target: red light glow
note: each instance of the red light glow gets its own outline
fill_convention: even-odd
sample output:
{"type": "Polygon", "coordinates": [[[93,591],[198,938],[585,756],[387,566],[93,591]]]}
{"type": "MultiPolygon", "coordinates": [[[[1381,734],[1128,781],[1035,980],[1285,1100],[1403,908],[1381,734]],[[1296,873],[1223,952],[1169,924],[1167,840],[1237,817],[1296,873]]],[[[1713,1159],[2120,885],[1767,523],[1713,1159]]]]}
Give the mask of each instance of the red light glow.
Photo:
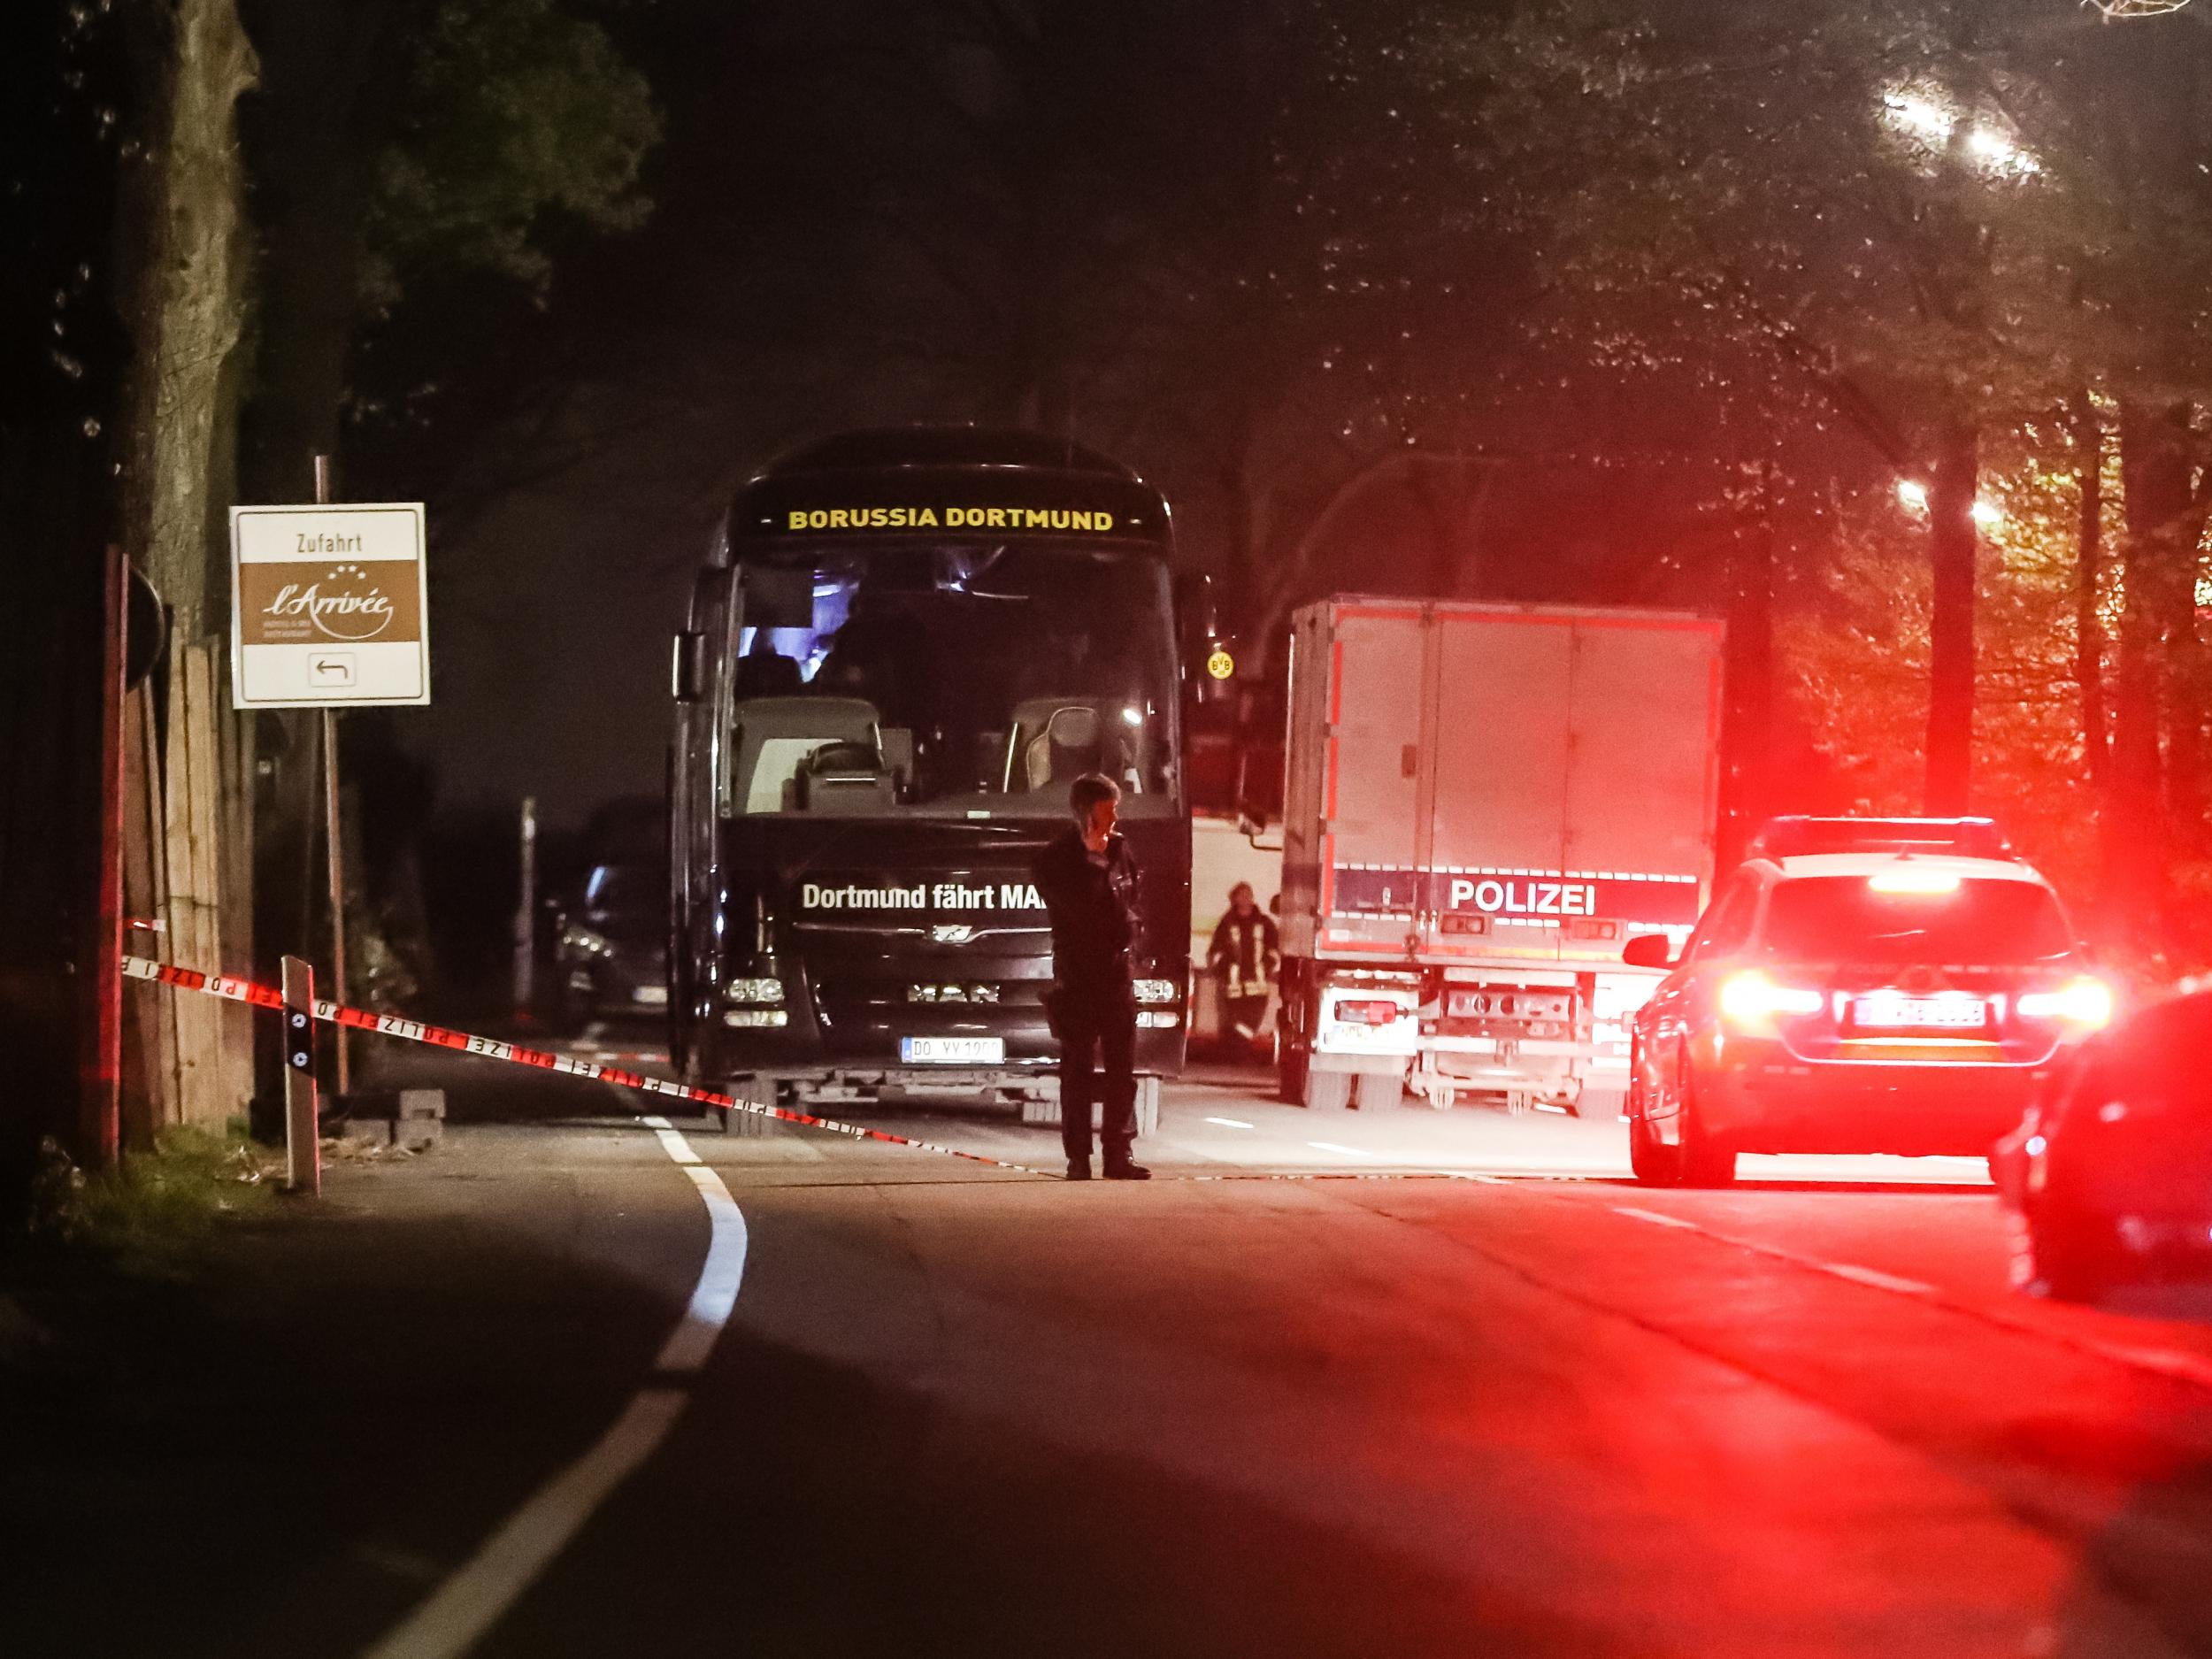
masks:
{"type": "Polygon", "coordinates": [[[2111,989],[2095,978],[2084,976],[2055,991],[2022,993],[2016,1002],[2016,1010],[2024,1018],[2053,1020],[2084,1030],[2096,1030],[2108,1024],[2114,1013],[2115,1000],[2111,989]]]}
{"type": "Polygon", "coordinates": [[[1730,976],[1718,988],[1719,1007],[1724,1017],[1737,1026],[1755,1030],[1765,1028],[1776,1017],[1814,1015],[1821,1011],[1824,1002],[1823,994],[1812,988],[1777,984],[1764,973],[1753,969],[1730,976]]]}

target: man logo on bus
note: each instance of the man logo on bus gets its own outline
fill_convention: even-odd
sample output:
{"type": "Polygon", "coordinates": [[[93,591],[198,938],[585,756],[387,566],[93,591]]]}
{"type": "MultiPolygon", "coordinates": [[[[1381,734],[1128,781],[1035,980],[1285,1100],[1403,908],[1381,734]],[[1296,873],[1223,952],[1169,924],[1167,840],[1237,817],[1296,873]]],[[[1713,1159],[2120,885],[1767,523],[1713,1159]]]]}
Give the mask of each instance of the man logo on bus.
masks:
{"type": "Polygon", "coordinates": [[[1505,916],[1589,916],[1594,913],[1595,886],[1571,882],[1488,878],[1453,878],[1450,884],[1448,909],[1457,910],[1470,904],[1480,913],[1505,916]]]}

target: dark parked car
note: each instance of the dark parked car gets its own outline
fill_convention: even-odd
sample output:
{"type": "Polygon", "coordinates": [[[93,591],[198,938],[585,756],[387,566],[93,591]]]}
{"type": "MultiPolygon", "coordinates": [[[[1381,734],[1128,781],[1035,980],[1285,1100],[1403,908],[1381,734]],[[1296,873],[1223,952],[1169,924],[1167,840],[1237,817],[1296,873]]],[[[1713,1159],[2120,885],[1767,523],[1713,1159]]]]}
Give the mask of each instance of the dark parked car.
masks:
{"type": "Polygon", "coordinates": [[[2001,1142],[1992,1163],[2015,1239],[2015,1286],[2060,1300],[2091,1300],[2126,1286],[2212,1280],[2212,991],[2199,991],[2151,1005],[2085,1045],[2031,1108],[2018,1129],[2001,1142]]]}
{"type": "Polygon", "coordinates": [[[667,878],[664,869],[646,864],[602,864],[592,867],[580,890],[557,914],[550,1020],[556,1029],[571,1034],[594,1018],[664,1014],[667,1005],[667,878]]]}

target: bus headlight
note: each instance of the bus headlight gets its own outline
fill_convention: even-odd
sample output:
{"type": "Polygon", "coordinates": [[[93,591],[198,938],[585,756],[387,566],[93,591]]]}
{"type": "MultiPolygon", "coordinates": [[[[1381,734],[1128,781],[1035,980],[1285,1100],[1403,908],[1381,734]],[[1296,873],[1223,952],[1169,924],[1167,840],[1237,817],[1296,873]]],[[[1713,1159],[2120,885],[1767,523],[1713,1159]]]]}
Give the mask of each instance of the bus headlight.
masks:
{"type": "Polygon", "coordinates": [[[561,934],[561,942],[568,950],[588,956],[611,955],[611,948],[604,937],[588,928],[571,925],[561,934]]]}
{"type": "Polygon", "coordinates": [[[1164,979],[1141,979],[1134,982],[1135,1000],[1141,1004],[1155,1004],[1171,1003],[1179,1001],[1179,987],[1175,981],[1164,979]]]}
{"type": "Polygon", "coordinates": [[[726,1026],[741,1028],[780,1028],[787,1024],[788,1015],[783,1009],[745,1008],[726,1010],[722,1017],[726,1026]]]}
{"type": "Polygon", "coordinates": [[[731,979],[725,987],[724,996],[727,1002],[741,1003],[775,1004],[785,1001],[785,989],[780,979],[763,977],[731,979]]]}

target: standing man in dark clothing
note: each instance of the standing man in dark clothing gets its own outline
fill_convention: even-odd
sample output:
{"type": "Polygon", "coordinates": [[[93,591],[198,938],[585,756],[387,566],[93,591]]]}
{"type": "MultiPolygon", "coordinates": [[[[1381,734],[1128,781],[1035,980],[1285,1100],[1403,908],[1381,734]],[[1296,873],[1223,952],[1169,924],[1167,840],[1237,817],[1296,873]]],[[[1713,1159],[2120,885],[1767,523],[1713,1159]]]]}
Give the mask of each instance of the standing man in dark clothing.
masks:
{"type": "Polygon", "coordinates": [[[1220,976],[1223,998],[1223,1041],[1249,1046],[1256,1042],[1280,961],[1279,933],[1272,918],[1257,908],[1251,885],[1239,881],[1230,892],[1230,908],[1217,926],[1209,947],[1209,965],[1220,976]]]}
{"type": "Polygon", "coordinates": [[[1135,937],[1137,872],[1124,839],[1114,832],[1120,791],[1112,780],[1093,772],[1075,780],[1069,796],[1075,823],[1040,854],[1033,867],[1036,884],[1047,905],[1053,933],[1055,976],[1048,1008],[1060,1044],[1061,1112],[1068,1179],[1090,1179],[1093,1100],[1103,1098],[1100,1135],[1106,1179],[1149,1179],[1150,1171],[1133,1162],[1135,1002],[1131,952],[1135,937]],[[1102,1096],[1092,1064],[1094,1050],[1105,1074],[1102,1096]]]}

